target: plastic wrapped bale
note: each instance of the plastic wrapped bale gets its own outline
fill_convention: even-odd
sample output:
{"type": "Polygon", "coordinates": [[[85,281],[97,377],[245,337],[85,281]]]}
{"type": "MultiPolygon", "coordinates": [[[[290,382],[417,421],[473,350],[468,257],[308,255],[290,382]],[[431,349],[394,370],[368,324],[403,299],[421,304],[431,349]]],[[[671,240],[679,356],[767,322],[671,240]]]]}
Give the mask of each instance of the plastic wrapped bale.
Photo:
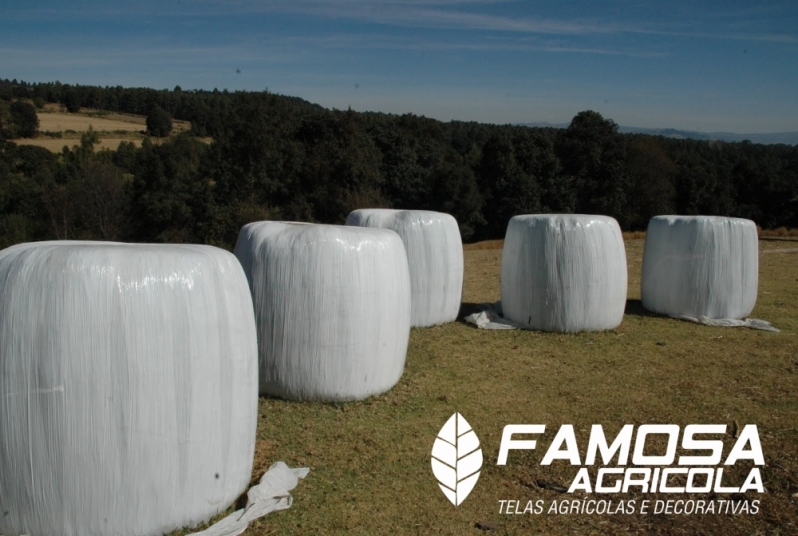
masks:
{"type": "Polygon", "coordinates": [[[352,212],[347,216],[346,225],[392,229],[401,237],[407,253],[411,283],[411,325],[420,327],[440,324],[456,320],[461,304],[464,265],[462,242],[457,221],[450,215],[437,212],[417,210],[361,209],[352,212]]]}
{"type": "Polygon", "coordinates": [[[214,247],[183,245],[141,245],[95,242],[43,242],[14,246],[0,252],[0,512],[0,534],[41,536],[130,534],[155,535],[203,522],[229,506],[245,489],[251,477],[257,419],[257,347],[253,308],[245,276],[234,255],[214,247]]]}
{"type": "Polygon", "coordinates": [[[624,315],[627,287],[627,272],[625,248],[618,223],[612,217],[591,215],[522,215],[513,217],[508,224],[502,258],[501,279],[501,291],[503,314],[506,318],[526,328],[545,331],[572,332],[612,329],[620,324],[624,315]]]}
{"type": "Polygon", "coordinates": [[[715,319],[740,319],[749,315],[756,304],[758,280],[758,238],[755,222],[745,219],[715,216],[656,216],[649,221],[644,251],[641,286],[642,306],[648,310],[665,315],[715,319]]]}
{"type": "Polygon", "coordinates": [[[405,250],[398,235],[390,230],[281,222],[257,222],[243,226],[234,250],[248,276],[253,299],[258,335],[260,366],[260,393],[295,400],[339,401],[357,400],[386,391],[395,385],[403,373],[410,330],[410,282],[405,250]]]}

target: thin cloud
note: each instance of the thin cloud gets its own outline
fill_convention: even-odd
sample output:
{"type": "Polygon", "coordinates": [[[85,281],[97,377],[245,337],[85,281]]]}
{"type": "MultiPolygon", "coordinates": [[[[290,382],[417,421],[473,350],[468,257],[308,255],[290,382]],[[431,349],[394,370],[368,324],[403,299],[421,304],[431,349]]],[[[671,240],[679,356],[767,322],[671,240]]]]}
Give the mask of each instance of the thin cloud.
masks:
{"type": "Polygon", "coordinates": [[[700,38],[718,40],[760,41],[764,42],[781,43],[787,44],[798,43],[798,39],[794,36],[781,34],[771,34],[767,33],[761,34],[741,34],[737,33],[727,34],[699,33],[683,34],[675,33],[665,34],[668,35],[695,38],[700,38]]]}
{"type": "Polygon", "coordinates": [[[542,43],[535,39],[520,40],[516,39],[505,39],[433,40],[420,38],[393,37],[375,34],[364,35],[334,34],[325,36],[287,36],[261,41],[260,45],[270,48],[281,46],[285,48],[339,50],[396,50],[442,52],[468,51],[473,52],[498,52],[511,51],[515,52],[534,51],[556,53],[596,54],[644,58],[660,58],[669,56],[669,53],[656,51],[652,52],[635,49],[596,47],[572,47],[542,43]]]}
{"type": "MultiPolygon", "coordinates": [[[[265,11],[354,20],[362,22],[404,27],[483,30],[505,32],[550,34],[587,34],[610,33],[625,31],[623,27],[613,24],[574,20],[518,18],[468,11],[448,9],[429,9],[430,2],[423,3],[411,1],[399,2],[394,1],[372,2],[367,3],[348,0],[336,2],[319,2],[298,0],[290,3],[277,2],[263,5],[258,8],[265,11]]],[[[484,3],[449,0],[431,3],[439,6],[484,3]]]]}
{"type": "Polygon", "coordinates": [[[697,39],[727,40],[738,41],[756,41],[780,43],[789,44],[798,42],[798,37],[792,35],[771,33],[741,33],[735,32],[725,33],[693,31],[660,30],[652,29],[641,29],[634,30],[635,33],[664,36],[669,37],[677,37],[697,39]]]}
{"type": "Polygon", "coordinates": [[[669,54],[660,52],[652,52],[632,51],[608,49],[594,48],[564,47],[541,47],[536,49],[539,50],[556,53],[568,53],[591,54],[607,55],[633,57],[644,58],[661,58],[669,56],[669,54]]]}

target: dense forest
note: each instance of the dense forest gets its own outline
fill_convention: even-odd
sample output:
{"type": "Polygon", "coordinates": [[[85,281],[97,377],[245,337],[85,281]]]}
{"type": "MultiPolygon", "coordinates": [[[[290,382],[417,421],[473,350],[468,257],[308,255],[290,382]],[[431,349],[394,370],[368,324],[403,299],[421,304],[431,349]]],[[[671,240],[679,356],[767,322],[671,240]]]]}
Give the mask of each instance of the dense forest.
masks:
{"type": "Polygon", "coordinates": [[[650,217],[659,214],[715,214],[751,218],[764,228],[798,227],[798,146],[713,142],[619,133],[616,123],[591,110],[578,113],[566,129],[439,121],[417,116],[328,110],[297,98],[262,92],[194,91],[82,86],[0,80],[0,247],[26,241],[53,239],[94,239],[155,242],[197,242],[232,248],[241,225],[254,220],[271,219],[342,223],[350,210],[369,206],[439,210],[456,216],[465,241],[502,237],[509,218],[515,214],[556,212],[604,214],[614,216],[625,230],[644,229],[650,217]],[[96,150],[97,133],[87,132],[78,144],[57,155],[35,146],[18,145],[10,138],[23,136],[25,111],[18,103],[60,103],[69,111],[90,108],[191,121],[191,130],[155,143],[147,137],[140,148],[123,142],[116,151],[96,150]]]}

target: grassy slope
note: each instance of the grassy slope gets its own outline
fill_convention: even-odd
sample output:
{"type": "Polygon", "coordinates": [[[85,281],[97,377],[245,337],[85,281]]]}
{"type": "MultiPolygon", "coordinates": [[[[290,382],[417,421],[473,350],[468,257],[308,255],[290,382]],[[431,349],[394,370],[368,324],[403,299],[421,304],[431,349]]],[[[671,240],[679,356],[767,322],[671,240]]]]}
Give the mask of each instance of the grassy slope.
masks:
{"type": "MultiPolygon", "coordinates": [[[[412,330],[406,372],[397,386],[388,393],[357,403],[333,405],[261,399],[255,474],[258,478],[274,460],[312,468],[309,477],[294,491],[294,506],[253,523],[246,534],[480,534],[474,524],[483,520],[500,522],[496,534],[610,534],[619,533],[700,534],[796,534],[796,476],[798,472],[798,339],[798,243],[761,241],[759,302],[753,316],[770,320],[783,331],[778,334],[741,329],[711,328],[646,314],[639,305],[639,279],[643,240],[628,240],[630,301],[623,324],[613,331],[572,335],[519,331],[480,331],[462,323],[412,330]],[[575,497],[537,488],[535,480],[543,479],[569,485],[578,469],[561,460],[545,468],[538,464],[561,423],[574,424],[583,454],[591,424],[603,424],[609,438],[625,423],[727,423],[758,424],[767,465],[761,472],[768,493],[761,496],[761,510],[757,516],[498,515],[498,499],[570,499],[575,497]],[[480,479],[470,497],[455,509],[438,489],[430,468],[431,445],[440,427],[455,410],[467,418],[479,436],[485,460],[480,479]],[[503,425],[511,423],[540,423],[548,426],[535,451],[511,453],[507,467],[495,466],[503,425]]],[[[500,249],[467,251],[464,302],[474,303],[499,299],[500,249]]],[[[729,481],[739,485],[748,472],[748,466],[737,464],[729,481]]],[[[658,498],[633,494],[600,498],[658,498]]],[[[726,437],[725,457],[735,440],[726,437]]]]}
{"type": "MultiPolygon", "coordinates": [[[[99,110],[82,109],[79,113],[70,113],[63,111],[56,105],[47,105],[44,110],[37,112],[40,124],[38,137],[30,139],[15,139],[14,142],[20,145],[33,145],[42,147],[59,154],[64,146],[79,145],[82,133],[88,131],[89,127],[98,132],[100,139],[98,148],[116,150],[122,141],[129,141],[140,147],[146,133],[146,118],[142,116],[106,112],[99,110]],[[56,138],[49,136],[58,132],[61,137],[56,138]]],[[[190,129],[190,122],[174,120],[172,136],[190,129]]],[[[159,142],[161,138],[153,138],[154,142],[159,142]]]]}

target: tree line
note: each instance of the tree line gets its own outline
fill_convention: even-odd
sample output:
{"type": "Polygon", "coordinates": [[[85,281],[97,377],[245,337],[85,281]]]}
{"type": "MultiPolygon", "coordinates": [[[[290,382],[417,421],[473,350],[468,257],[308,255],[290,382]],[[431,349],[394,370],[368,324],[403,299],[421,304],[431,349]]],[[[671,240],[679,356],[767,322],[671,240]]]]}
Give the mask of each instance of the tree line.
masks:
{"type": "Polygon", "coordinates": [[[268,218],[342,224],[351,209],[369,207],[417,208],[446,212],[455,216],[466,241],[503,237],[509,218],[515,214],[555,212],[605,214],[616,218],[625,230],[644,229],[650,217],[660,214],[714,214],[751,218],[764,228],[798,227],[798,146],[713,142],[619,133],[616,123],[591,110],[578,113],[566,129],[439,121],[419,116],[329,110],[296,98],[261,92],[194,91],[85,86],[0,80],[0,248],[19,242],[54,238],[207,243],[231,249],[242,224],[268,218]],[[58,102],[68,109],[86,107],[147,115],[157,108],[175,119],[192,121],[192,130],[156,143],[146,137],[141,147],[123,142],[116,151],[96,150],[97,134],[89,131],[76,145],[55,155],[41,148],[13,143],[12,103],[58,102]]]}

